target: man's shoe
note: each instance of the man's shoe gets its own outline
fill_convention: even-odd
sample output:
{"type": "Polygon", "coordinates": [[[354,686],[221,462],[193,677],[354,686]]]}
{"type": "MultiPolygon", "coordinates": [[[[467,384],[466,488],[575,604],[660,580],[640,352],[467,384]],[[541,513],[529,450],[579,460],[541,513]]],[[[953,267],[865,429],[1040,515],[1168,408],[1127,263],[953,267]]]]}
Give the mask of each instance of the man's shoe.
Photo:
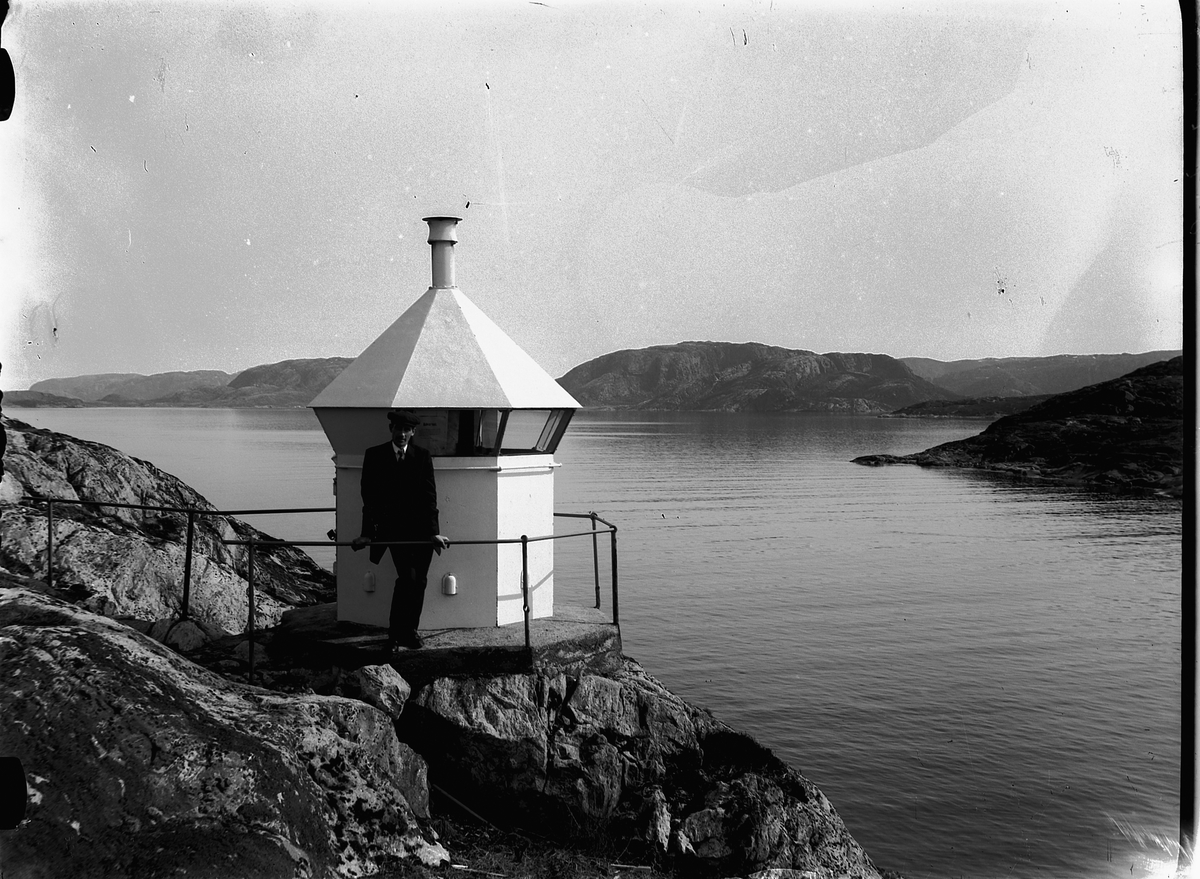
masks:
{"type": "Polygon", "coordinates": [[[411,649],[421,649],[423,646],[423,639],[416,631],[412,631],[401,638],[400,642],[401,646],[411,649]]]}

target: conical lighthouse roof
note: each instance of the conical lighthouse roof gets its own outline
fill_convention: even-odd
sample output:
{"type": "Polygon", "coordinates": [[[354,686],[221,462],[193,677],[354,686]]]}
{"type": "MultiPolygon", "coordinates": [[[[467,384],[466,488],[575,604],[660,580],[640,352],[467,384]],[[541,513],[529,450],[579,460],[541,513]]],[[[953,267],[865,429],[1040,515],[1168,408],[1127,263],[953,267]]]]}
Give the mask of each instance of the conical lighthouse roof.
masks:
{"type": "Polygon", "coordinates": [[[431,287],[310,403],[310,407],[441,409],[499,408],[516,409],[581,408],[579,403],[456,287],[431,287]]]}

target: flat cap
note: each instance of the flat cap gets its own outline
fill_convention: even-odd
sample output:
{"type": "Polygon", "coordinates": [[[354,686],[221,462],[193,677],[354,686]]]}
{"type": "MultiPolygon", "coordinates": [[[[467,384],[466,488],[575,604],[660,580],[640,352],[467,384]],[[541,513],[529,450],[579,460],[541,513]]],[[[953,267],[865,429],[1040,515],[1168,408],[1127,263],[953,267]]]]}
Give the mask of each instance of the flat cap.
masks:
{"type": "Polygon", "coordinates": [[[417,416],[410,412],[398,409],[388,410],[387,417],[390,423],[405,426],[409,426],[415,428],[420,426],[421,422],[417,416]]]}

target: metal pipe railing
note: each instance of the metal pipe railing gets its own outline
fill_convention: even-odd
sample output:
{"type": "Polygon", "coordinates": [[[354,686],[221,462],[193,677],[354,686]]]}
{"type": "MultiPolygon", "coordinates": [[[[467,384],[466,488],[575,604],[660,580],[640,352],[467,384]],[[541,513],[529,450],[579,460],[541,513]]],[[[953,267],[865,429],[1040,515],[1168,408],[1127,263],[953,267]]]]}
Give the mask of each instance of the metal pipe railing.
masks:
{"type": "MultiPolygon", "coordinates": [[[[239,510],[227,511],[118,502],[106,502],[29,496],[32,502],[46,502],[48,528],[46,570],[47,585],[53,585],[54,504],[60,503],[99,507],[107,507],[187,514],[187,526],[180,619],[187,620],[190,614],[191,576],[196,517],[200,515],[228,516],[233,515],[314,513],[336,512],[336,508],[283,508],[239,510]]],[[[450,541],[450,545],[495,545],[522,544],[521,582],[526,648],[531,646],[530,629],[531,607],[529,595],[528,548],[530,543],[586,536],[592,536],[596,609],[601,607],[599,577],[598,534],[609,533],[611,542],[611,573],[613,624],[619,626],[616,527],[593,512],[585,513],[554,513],[553,517],[590,519],[592,528],[587,531],[529,537],[450,541]],[[596,523],[601,523],[606,527],[598,528],[596,523]]],[[[337,547],[354,545],[353,541],[331,541],[263,540],[252,537],[245,539],[221,539],[220,544],[228,546],[239,545],[248,547],[247,556],[249,679],[253,683],[255,670],[254,641],[256,631],[255,610],[256,604],[254,571],[257,547],[282,546],[302,547],[307,546],[337,547]]],[[[408,540],[404,541],[372,541],[373,546],[390,546],[424,544],[428,540],[408,540]]]]}
{"type": "Polygon", "coordinates": [[[255,592],[254,569],[256,541],[251,537],[249,544],[247,562],[248,604],[248,614],[247,637],[248,649],[248,682],[253,684],[255,672],[255,632],[256,628],[255,613],[255,592]]]}
{"type": "Polygon", "coordinates": [[[613,624],[619,626],[618,585],[617,536],[617,527],[610,525],[611,533],[612,599],[613,624]]]}
{"type": "Polygon", "coordinates": [[[190,604],[190,588],[196,512],[190,509],[188,514],[185,554],[183,592],[181,615],[181,620],[188,619],[190,604]]]}
{"type": "MultiPolygon", "coordinates": [[[[611,535],[612,551],[612,621],[615,626],[619,626],[617,603],[617,526],[593,513],[559,513],[553,514],[564,519],[592,519],[592,531],[581,533],[592,534],[592,568],[595,576],[596,608],[600,609],[600,552],[598,541],[600,535],[606,532],[611,535]],[[596,522],[604,522],[604,528],[596,528],[596,522]]],[[[575,537],[575,534],[564,534],[564,537],[575,537]]]]}
{"type": "Polygon", "coordinates": [[[597,514],[594,511],[589,513],[593,531],[592,540],[593,560],[595,591],[595,608],[599,609],[601,605],[599,578],[598,536],[596,533],[597,514]]]}
{"type": "Polygon", "coordinates": [[[48,527],[47,546],[46,577],[47,585],[53,587],[53,548],[54,532],[53,499],[46,499],[47,503],[47,517],[48,527]]]}
{"type": "Polygon", "coordinates": [[[528,551],[528,539],[526,535],[522,535],[521,539],[522,555],[522,566],[521,583],[523,603],[525,645],[527,650],[531,648],[530,622],[531,610],[529,598],[528,551]]]}
{"type": "Polygon", "coordinates": [[[335,507],[228,510],[207,509],[191,507],[161,506],[142,503],[133,503],[45,497],[36,495],[26,495],[29,500],[35,502],[61,503],[85,506],[124,508],[145,511],[184,513],[194,512],[199,515],[236,515],[329,512],[337,512],[335,507]]]}
{"type": "MultiPolygon", "coordinates": [[[[559,535],[545,535],[533,537],[524,534],[519,538],[501,538],[482,540],[450,540],[448,545],[503,545],[522,544],[522,568],[520,585],[522,590],[525,643],[527,649],[531,647],[531,606],[529,598],[528,544],[537,542],[587,536],[591,535],[594,542],[597,534],[610,533],[613,539],[612,560],[616,563],[616,550],[615,541],[616,527],[596,517],[598,521],[603,522],[607,528],[559,535]]],[[[335,546],[354,546],[354,541],[307,541],[285,540],[261,540],[257,538],[248,538],[243,540],[222,540],[222,545],[241,545],[250,547],[259,546],[335,546]]],[[[370,545],[389,547],[396,546],[428,544],[428,539],[420,540],[388,541],[372,541],[370,545]]],[[[617,591],[615,568],[613,574],[613,624],[619,625],[616,600],[617,591]]],[[[556,514],[556,516],[580,518],[590,518],[592,514],[556,514]]],[[[596,607],[600,608],[597,564],[597,602],[596,607]]],[[[252,555],[248,565],[254,564],[252,555]]]]}

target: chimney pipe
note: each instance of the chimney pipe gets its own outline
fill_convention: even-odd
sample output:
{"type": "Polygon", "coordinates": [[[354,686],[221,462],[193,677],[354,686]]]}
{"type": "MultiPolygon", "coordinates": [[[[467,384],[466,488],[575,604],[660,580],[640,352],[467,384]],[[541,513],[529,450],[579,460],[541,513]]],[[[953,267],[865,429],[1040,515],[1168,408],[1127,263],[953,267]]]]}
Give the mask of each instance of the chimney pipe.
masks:
{"type": "Polygon", "coordinates": [[[437,288],[456,287],[454,266],[453,247],[457,240],[456,227],[461,218],[449,216],[435,216],[422,219],[429,224],[429,234],[428,241],[432,249],[432,287],[437,288]]]}

